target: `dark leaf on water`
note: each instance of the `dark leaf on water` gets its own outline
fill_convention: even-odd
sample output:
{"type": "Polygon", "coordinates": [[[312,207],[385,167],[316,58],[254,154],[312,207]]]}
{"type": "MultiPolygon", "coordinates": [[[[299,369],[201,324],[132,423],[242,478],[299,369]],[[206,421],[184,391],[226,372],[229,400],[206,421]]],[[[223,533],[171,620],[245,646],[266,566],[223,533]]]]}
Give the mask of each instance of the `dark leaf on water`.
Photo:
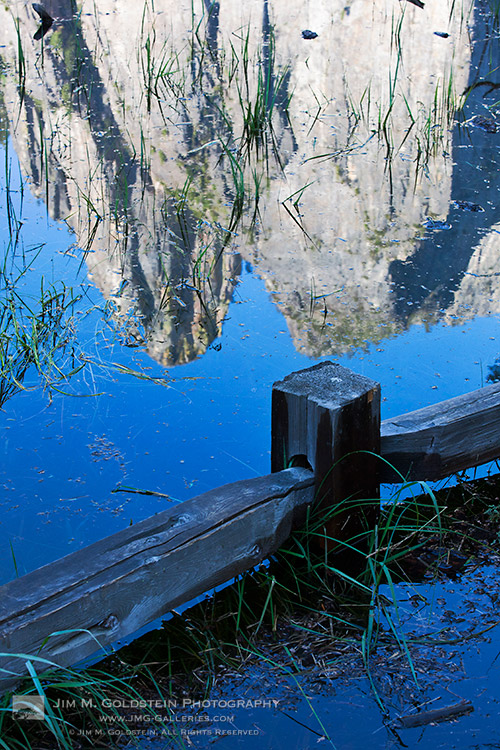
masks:
{"type": "Polygon", "coordinates": [[[484,212],[484,208],[478,204],[469,201],[459,200],[454,200],[452,203],[456,208],[467,211],[474,212],[484,212]]]}

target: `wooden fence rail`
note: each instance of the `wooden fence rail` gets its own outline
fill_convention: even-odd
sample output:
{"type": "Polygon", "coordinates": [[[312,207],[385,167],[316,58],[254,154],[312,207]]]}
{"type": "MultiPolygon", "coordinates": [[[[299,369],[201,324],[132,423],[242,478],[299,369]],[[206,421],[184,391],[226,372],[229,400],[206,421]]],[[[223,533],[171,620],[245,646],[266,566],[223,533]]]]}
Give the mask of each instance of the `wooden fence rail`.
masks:
{"type": "MultiPolygon", "coordinates": [[[[475,392],[380,423],[380,385],[328,361],[291,375],[273,386],[272,474],[219,487],[149,518],[0,587],[0,692],[12,689],[26,672],[26,654],[38,656],[63,667],[76,663],[103,647],[126,637],[176,607],[253,567],[273,553],[302,521],[308,506],[315,502],[324,509],[347,498],[378,498],[379,482],[406,479],[434,479],[500,457],[500,385],[492,385],[475,392]],[[292,460],[295,468],[285,468],[292,460]]],[[[343,539],[359,532],[359,518],[340,514],[328,530],[329,535],[343,539]]],[[[372,503],[372,510],[374,523],[377,503],[372,503]]]]}
{"type": "MultiPolygon", "coordinates": [[[[493,384],[472,392],[381,422],[381,455],[408,480],[436,480],[495,459],[500,456],[500,384],[493,384]]],[[[383,481],[402,481],[387,464],[383,464],[381,476],[383,481]]]]}
{"type": "Polygon", "coordinates": [[[176,607],[251,568],[277,550],[297,524],[303,521],[305,510],[314,499],[314,478],[311,471],[301,468],[293,468],[275,474],[230,484],[206,493],[153,516],[0,587],[0,686],[4,691],[14,686],[26,669],[25,660],[15,654],[35,654],[63,666],[74,664],[97,651],[99,645],[104,646],[123,638],[176,607]],[[40,648],[48,634],[55,634],[40,648]]]}

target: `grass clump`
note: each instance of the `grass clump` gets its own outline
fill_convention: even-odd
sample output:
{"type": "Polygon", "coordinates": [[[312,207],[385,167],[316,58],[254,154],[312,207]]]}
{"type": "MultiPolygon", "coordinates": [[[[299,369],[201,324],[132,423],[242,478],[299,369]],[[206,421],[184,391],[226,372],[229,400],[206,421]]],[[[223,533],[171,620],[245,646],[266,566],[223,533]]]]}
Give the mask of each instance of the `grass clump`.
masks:
{"type": "Polygon", "coordinates": [[[74,338],[74,331],[70,313],[78,299],[71,290],[62,285],[51,285],[45,288],[42,281],[39,298],[35,301],[19,295],[15,287],[7,285],[0,292],[1,296],[0,303],[0,408],[13,394],[26,389],[25,378],[31,368],[35,369],[44,387],[49,393],[59,389],[60,384],[75,375],[85,365],[78,361],[73,349],[67,361],[65,355],[74,338]]]}
{"type": "MultiPolygon", "coordinates": [[[[167,721],[171,714],[167,707],[163,717],[153,707],[154,701],[150,698],[148,703],[139,689],[141,684],[137,670],[126,669],[124,663],[119,662],[113,669],[114,675],[105,669],[91,668],[79,671],[68,669],[54,669],[55,665],[46,662],[46,670],[36,673],[33,664],[29,664],[32,684],[16,691],[16,698],[23,697],[27,705],[44,712],[43,721],[23,721],[13,715],[14,704],[10,696],[4,696],[0,701],[0,748],[7,750],[18,750],[36,747],[49,750],[78,750],[85,747],[107,746],[118,736],[132,736],[128,719],[139,707],[143,716],[153,722],[158,730],[167,730],[167,721]]],[[[178,747],[185,747],[181,741],[178,747]]],[[[174,728],[173,737],[177,736],[174,728]]]]}

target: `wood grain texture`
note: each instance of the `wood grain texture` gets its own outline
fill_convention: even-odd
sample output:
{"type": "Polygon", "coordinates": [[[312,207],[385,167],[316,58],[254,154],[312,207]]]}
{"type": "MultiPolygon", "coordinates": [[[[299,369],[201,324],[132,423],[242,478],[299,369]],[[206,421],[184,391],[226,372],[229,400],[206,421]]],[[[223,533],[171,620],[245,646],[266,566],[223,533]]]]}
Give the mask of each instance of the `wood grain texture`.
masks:
{"type": "Polygon", "coordinates": [[[294,468],[279,473],[227,485],[199,496],[149,518],[0,587],[0,689],[4,691],[13,687],[25,672],[25,661],[14,654],[37,654],[62,666],[74,664],[106,645],[132,634],[141,627],[178,606],[254,566],[278,549],[294,527],[302,521],[307,507],[314,498],[314,477],[308,469],[294,468]],[[47,643],[39,650],[45,638],[53,633],[47,643]]]}
{"type": "Polygon", "coordinates": [[[380,384],[332,362],[324,362],[292,374],[273,385],[272,408],[272,440],[271,465],[273,470],[278,471],[294,458],[310,465],[315,473],[317,504],[326,511],[335,508],[337,514],[326,525],[326,534],[336,540],[355,539],[375,523],[379,510],[379,490],[378,471],[380,462],[376,455],[380,449],[380,384]],[[361,505],[357,502],[366,499],[372,502],[361,505]]]}
{"type": "Polygon", "coordinates": [[[383,421],[381,427],[381,456],[401,472],[399,477],[386,463],[381,466],[381,481],[392,482],[402,481],[402,478],[412,480],[437,480],[459,471],[485,463],[500,456],[500,384],[494,384],[455,398],[383,421]]]}

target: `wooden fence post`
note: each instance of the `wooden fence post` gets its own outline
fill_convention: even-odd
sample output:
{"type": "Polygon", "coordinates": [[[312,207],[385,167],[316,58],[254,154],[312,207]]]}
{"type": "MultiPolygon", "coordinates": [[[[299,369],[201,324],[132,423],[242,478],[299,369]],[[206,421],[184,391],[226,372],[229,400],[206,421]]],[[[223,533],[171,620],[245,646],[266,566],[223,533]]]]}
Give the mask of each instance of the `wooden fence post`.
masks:
{"type": "Polygon", "coordinates": [[[380,384],[332,362],[323,362],[312,367],[289,375],[273,385],[272,400],[272,435],[271,468],[274,473],[291,464],[311,467],[315,475],[316,504],[326,511],[338,509],[325,526],[328,549],[338,553],[343,547],[330,540],[351,541],[352,546],[363,549],[367,531],[375,525],[379,510],[380,433],[380,384]]]}

